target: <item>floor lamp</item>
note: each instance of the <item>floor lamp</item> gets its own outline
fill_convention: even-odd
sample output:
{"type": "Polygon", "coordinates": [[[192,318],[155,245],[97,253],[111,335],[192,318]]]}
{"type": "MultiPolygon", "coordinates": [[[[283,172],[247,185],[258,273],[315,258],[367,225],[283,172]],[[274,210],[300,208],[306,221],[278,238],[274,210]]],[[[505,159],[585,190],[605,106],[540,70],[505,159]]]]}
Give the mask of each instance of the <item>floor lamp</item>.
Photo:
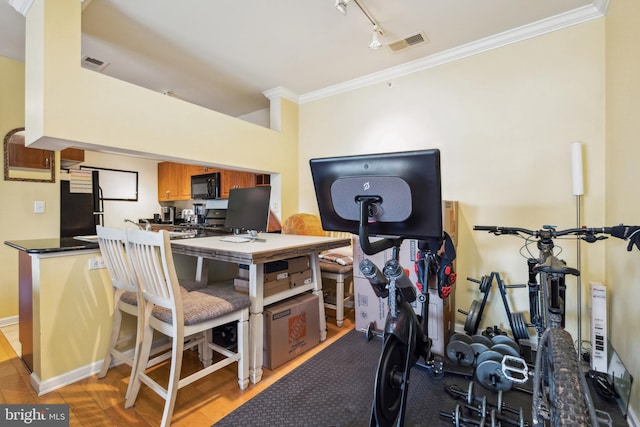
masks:
{"type": "MultiPolygon", "coordinates": [[[[579,228],[582,226],[581,210],[581,199],[584,193],[583,176],[582,147],[582,143],[578,141],[571,143],[572,173],[573,191],[576,201],[576,227],[579,228]]],[[[577,323],[578,353],[581,358],[582,355],[582,324],[581,315],[582,311],[581,306],[581,287],[581,275],[576,277],[577,281],[577,323]]],[[[577,238],[577,269],[581,272],[581,239],[577,238]]]]}

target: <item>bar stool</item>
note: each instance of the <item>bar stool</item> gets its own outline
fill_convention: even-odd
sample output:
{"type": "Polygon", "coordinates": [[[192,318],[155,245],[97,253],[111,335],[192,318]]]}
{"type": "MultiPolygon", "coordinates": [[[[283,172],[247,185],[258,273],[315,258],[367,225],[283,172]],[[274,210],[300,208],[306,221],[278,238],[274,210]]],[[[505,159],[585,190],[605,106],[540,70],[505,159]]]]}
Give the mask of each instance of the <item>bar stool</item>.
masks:
{"type": "Polygon", "coordinates": [[[164,230],[157,232],[138,230],[128,230],[126,242],[127,254],[138,278],[143,324],[142,340],[131,388],[125,403],[125,409],[133,406],[143,383],[165,400],[161,426],[170,425],[179,389],[232,363],[238,363],[238,383],[241,390],[245,389],[249,382],[249,343],[248,338],[249,296],[234,291],[233,284],[224,288],[206,287],[189,292],[182,291],[177,278],[168,233],[164,230]],[[171,338],[170,367],[169,380],[166,389],[147,373],[155,330],[171,338]],[[237,352],[213,343],[213,328],[232,322],[237,324],[237,352]],[[202,369],[180,378],[184,349],[197,346],[201,353],[202,369]],[[214,352],[224,357],[213,364],[214,352]],[[195,338],[185,344],[187,337],[195,338]]]}

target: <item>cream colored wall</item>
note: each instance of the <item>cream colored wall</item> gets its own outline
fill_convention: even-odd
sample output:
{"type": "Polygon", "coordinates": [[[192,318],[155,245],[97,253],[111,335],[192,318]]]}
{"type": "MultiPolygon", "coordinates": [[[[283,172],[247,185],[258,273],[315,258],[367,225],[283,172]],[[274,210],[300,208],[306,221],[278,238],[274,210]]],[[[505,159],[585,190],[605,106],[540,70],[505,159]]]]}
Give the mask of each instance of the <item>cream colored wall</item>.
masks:
{"type": "MultiPolygon", "coordinates": [[[[2,200],[0,204],[0,272],[0,322],[4,319],[11,321],[12,316],[18,315],[18,288],[17,284],[18,268],[18,255],[16,250],[5,245],[4,241],[52,237],[56,237],[58,233],[58,217],[51,214],[60,203],[57,184],[8,181],[0,178],[0,196],[2,200]],[[44,201],[48,214],[33,214],[33,203],[37,200],[44,201]]],[[[25,68],[23,64],[0,56],[0,133],[2,137],[13,128],[24,126],[25,105],[24,100],[24,78],[25,68]]]]}
{"type": "Polygon", "coordinates": [[[92,253],[67,255],[58,253],[53,257],[42,257],[36,260],[34,271],[40,272],[34,276],[34,373],[44,382],[101,360],[104,355],[111,330],[112,296],[112,288],[106,270],[90,270],[86,268],[90,258],[98,256],[99,250],[92,253]],[[50,356],[64,354],[63,358],[50,356]]]}
{"type": "MultiPolygon", "coordinates": [[[[582,140],[585,146],[586,195],[584,199],[584,219],[589,225],[600,226],[604,224],[604,20],[599,20],[532,39],[355,91],[302,105],[300,111],[300,211],[317,212],[308,163],[309,158],[430,148],[440,148],[442,155],[443,198],[459,201],[459,226],[457,307],[468,309],[473,299],[482,299],[477,286],[465,280],[498,271],[507,283],[523,283],[526,279],[526,261],[518,254],[523,241],[505,236],[500,238],[472,231],[473,224],[535,227],[550,223],[562,228],[575,227],[575,199],[572,193],[570,141],[582,140]]],[[[583,248],[583,275],[588,280],[604,280],[603,243],[583,248]]],[[[496,285],[483,318],[485,326],[497,325],[508,330],[508,322],[496,285]]],[[[526,290],[512,290],[510,299],[513,311],[528,311],[528,298],[526,290]]],[[[576,332],[575,283],[569,283],[569,331],[576,332]]],[[[562,243],[566,260],[575,265],[575,243],[562,243]]],[[[464,317],[458,313],[457,322],[464,323],[464,317]]]]}
{"type": "MultiPolygon", "coordinates": [[[[637,160],[640,156],[640,145],[637,140],[640,133],[638,101],[640,97],[640,60],[636,42],[640,37],[640,3],[632,1],[622,0],[611,2],[606,20],[607,107],[606,114],[607,131],[606,170],[606,218],[608,223],[640,224],[640,203],[636,186],[640,179],[640,171],[637,160]]],[[[631,373],[637,379],[640,374],[640,337],[637,326],[640,322],[640,312],[637,308],[640,297],[640,255],[635,247],[632,253],[626,252],[626,243],[612,238],[606,245],[606,255],[609,317],[610,340],[631,373]]],[[[633,385],[630,405],[637,418],[640,408],[640,386],[636,380],[633,385]]]]}

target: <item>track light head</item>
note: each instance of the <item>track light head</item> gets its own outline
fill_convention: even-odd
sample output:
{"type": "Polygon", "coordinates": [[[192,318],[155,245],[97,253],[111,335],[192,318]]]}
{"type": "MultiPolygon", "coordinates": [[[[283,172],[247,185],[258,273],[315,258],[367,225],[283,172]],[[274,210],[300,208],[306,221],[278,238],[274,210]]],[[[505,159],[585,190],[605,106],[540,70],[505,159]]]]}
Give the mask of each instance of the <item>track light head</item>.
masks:
{"type": "Polygon", "coordinates": [[[377,25],[374,25],[373,28],[372,35],[372,39],[369,48],[374,50],[379,48],[383,45],[382,44],[379,39],[379,35],[381,35],[382,34],[380,30],[377,25]]]}
{"type": "Polygon", "coordinates": [[[346,15],[347,11],[347,6],[350,0],[335,0],[335,8],[344,15],[346,15]]]}

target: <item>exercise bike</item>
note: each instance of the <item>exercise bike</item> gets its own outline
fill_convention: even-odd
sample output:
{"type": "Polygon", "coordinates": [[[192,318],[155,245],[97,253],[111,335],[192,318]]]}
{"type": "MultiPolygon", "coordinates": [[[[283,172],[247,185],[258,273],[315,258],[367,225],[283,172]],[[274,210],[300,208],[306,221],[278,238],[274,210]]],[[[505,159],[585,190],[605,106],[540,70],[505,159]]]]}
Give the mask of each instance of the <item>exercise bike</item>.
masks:
{"type": "Polygon", "coordinates": [[[376,198],[361,197],[358,201],[360,205],[359,237],[361,246],[365,254],[372,255],[387,249],[392,249],[392,256],[381,270],[370,260],[364,259],[359,266],[361,272],[369,281],[376,295],[380,298],[388,298],[389,310],[382,333],[383,347],[376,373],[374,393],[370,422],[370,427],[403,426],[405,414],[410,373],[412,367],[422,358],[425,362],[419,365],[426,369],[433,378],[443,378],[444,368],[441,357],[431,352],[432,341],[428,335],[429,286],[436,284],[440,298],[447,297],[456,278],[451,264],[455,258],[455,250],[450,237],[445,233],[440,237],[419,242],[419,251],[416,264],[419,281],[419,293],[398,261],[403,237],[387,238],[373,242],[369,241],[368,218],[372,205],[376,203],[376,198]],[[417,299],[422,305],[421,314],[417,316],[411,304],[417,299]]]}

